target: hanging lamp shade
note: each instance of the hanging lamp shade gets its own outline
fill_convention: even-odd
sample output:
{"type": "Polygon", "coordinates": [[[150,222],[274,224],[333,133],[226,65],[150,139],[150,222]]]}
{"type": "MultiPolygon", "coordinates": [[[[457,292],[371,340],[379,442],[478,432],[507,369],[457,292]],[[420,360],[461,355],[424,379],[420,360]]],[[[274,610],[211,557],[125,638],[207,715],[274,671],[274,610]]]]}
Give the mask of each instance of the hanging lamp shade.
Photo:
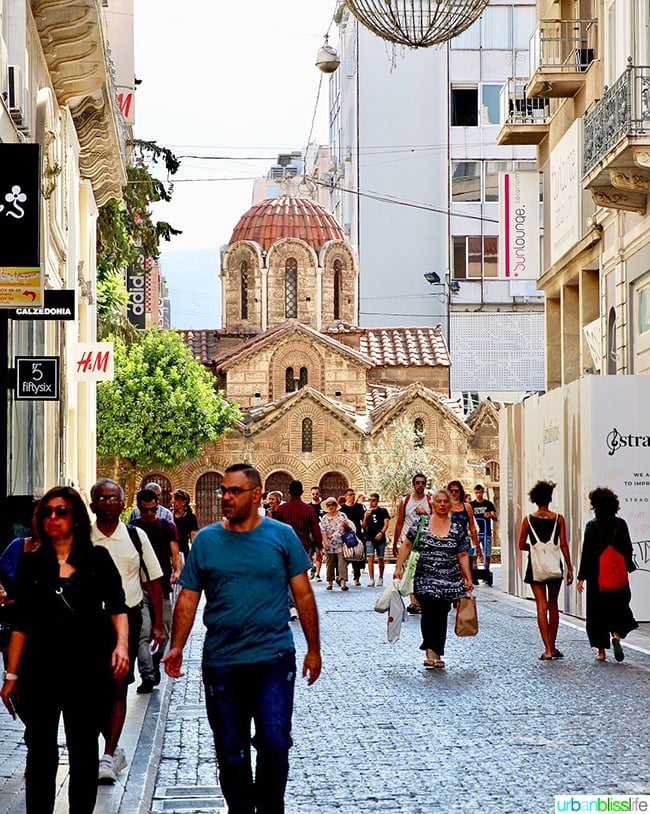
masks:
{"type": "Polygon", "coordinates": [[[315,64],[323,73],[332,73],[340,66],[340,59],[337,52],[328,42],[328,36],[325,35],[324,43],[318,52],[315,64]]]}
{"type": "Polygon", "coordinates": [[[347,6],[360,23],[384,40],[414,48],[427,47],[444,43],[461,33],[474,23],[488,4],[489,0],[345,0],[347,6]]]}

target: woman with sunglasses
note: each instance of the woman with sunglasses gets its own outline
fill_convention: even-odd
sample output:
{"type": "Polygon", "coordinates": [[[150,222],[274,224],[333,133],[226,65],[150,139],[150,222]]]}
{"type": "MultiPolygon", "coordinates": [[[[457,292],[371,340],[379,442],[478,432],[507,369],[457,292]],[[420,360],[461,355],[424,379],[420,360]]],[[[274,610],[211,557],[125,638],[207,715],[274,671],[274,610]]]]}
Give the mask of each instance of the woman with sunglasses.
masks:
{"type": "Polygon", "coordinates": [[[69,814],[91,814],[96,803],[98,767],[98,739],[102,715],[106,715],[112,696],[113,680],[123,677],[128,669],[128,626],[121,578],[107,550],[91,543],[89,515],[80,494],[68,487],[57,487],[44,494],[36,513],[36,530],[41,547],[22,556],[16,573],[14,623],[9,645],[6,673],[0,696],[11,713],[17,708],[26,726],[25,735],[27,754],[25,778],[27,814],[47,814],[54,811],[59,754],[58,743],[59,718],[63,716],[69,760],[69,814]]]}
{"type": "Polygon", "coordinates": [[[470,567],[474,567],[478,554],[481,553],[481,548],[473,512],[470,502],[466,498],[466,493],[464,487],[460,481],[453,480],[447,484],[447,491],[450,495],[451,501],[450,505],[452,518],[464,527],[467,539],[470,545],[469,555],[470,561],[470,567]]]}
{"type": "Polygon", "coordinates": [[[185,559],[189,553],[191,543],[198,530],[198,520],[190,505],[190,497],[189,493],[181,489],[177,489],[173,494],[173,522],[175,523],[178,533],[178,542],[179,550],[185,559]]]}

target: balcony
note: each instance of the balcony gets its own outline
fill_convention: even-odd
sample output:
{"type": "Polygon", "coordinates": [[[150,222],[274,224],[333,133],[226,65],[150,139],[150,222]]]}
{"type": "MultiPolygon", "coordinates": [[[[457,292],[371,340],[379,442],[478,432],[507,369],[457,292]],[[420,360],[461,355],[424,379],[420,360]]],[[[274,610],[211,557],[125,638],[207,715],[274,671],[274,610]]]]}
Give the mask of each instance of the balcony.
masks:
{"type": "Polygon", "coordinates": [[[526,85],[529,78],[509,77],[503,87],[500,94],[500,118],[502,125],[496,139],[497,144],[506,146],[511,145],[538,145],[547,135],[549,130],[550,108],[550,103],[548,99],[540,98],[528,98],[526,91],[526,85]]]}
{"type": "Polygon", "coordinates": [[[583,155],[583,186],[591,191],[595,203],[601,206],[632,211],[644,214],[646,207],[646,197],[650,190],[650,66],[633,66],[630,58],[624,72],[610,88],[606,88],[602,99],[597,102],[584,114],[583,121],[584,150],[583,155]]]}
{"type": "Polygon", "coordinates": [[[553,19],[540,21],[530,40],[530,79],[526,88],[528,97],[559,98],[571,98],[585,85],[587,72],[591,64],[598,56],[596,52],[597,38],[597,20],[568,20],[553,19]]]}

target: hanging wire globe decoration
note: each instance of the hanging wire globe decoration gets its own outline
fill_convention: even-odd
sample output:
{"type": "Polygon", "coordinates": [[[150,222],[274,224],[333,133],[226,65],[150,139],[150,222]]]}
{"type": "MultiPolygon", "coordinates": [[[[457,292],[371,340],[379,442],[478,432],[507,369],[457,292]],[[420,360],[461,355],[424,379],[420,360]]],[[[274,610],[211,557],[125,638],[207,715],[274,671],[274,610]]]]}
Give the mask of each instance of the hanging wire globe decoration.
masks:
{"type": "Polygon", "coordinates": [[[345,0],[346,4],[354,16],[367,28],[384,40],[414,48],[431,46],[444,43],[461,33],[475,22],[488,4],[489,0],[345,0]]]}

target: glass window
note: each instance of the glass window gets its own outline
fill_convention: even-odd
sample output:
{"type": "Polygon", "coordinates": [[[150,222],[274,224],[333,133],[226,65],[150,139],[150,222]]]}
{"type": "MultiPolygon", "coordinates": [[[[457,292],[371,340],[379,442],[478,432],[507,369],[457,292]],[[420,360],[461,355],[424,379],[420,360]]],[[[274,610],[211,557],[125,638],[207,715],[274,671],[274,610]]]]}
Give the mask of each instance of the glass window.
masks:
{"type": "Polygon", "coordinates": [[[481,45],[481,23],[480,18],[463,32],[451,40],[451,48],[456,49],[479,50],[481,45]]]}
{"type": "Polygon", "coordinates": [[[489,6],[483,13],[481,18],[482,24],[482,49],[493,49],[510,50],[512,41],[511,32],[512,11],[511,7],[503,6],[489,6]]]}
{"type": "Polygon", "coordinates": [[[480,279],[484,277],[498,277],[498,236],[454,236],[452,240],[453,254],[453,279],[480,279]]]}
{"type": "Polygon", "coordinates": [[[304,366],[300,368],[299,377],[299,384],[298,386],[300,390],[307,385],[308,381],[308,369],[304,366]]]}
{"type": "Polygon", "coordinates": [[[451,126],[478,126],[478,87],[457,87],[453,86],[451,89],[451,126]]]}
{"type": "Polygon", "coordinates": [[[312,452],[313,436],[313,424],[311,418],[305,418],[302,422],[302,452],[312,452]]]}
{"type": "Polygon", "coordinates": [[[499,200],[498,191],[499,173],[511,171],[511,162],[505,161],[487,161],[485,165],[485,202],[495,202],[499,200]]]}
{"type": "Polygon", "coordinates": [[[333,266],[334,271],[333,278],[333,316],[334,320],[339,320],[341,317],[340,307],[341,297],[341,289],[342,265],[340,260],[335,260],[333,266]]]}
{"type": "Polygon", "coordinates": [[[514,50],[528,50],[530,38],[536,26],[535,6],[525,6],[523,7],[514,7],[513,41],[512,46],[514,50]]]}
{"type": "Polygon", "coordinates": [[[481,125],[496,125],[500,124],[500,92],[503,86],[497,85],[482,85],[482,92],[481,119],[481,125]]]}
{"type": "Polygon", "coordinates": [[[424,447],[425,437],[425,430],[424,421],[421,417],[417,417],[414,422],[414,449],[420,449],[424,447]]]}
{"type": "Polygon", "coordinates": [[[650,285],[638,291],[638,327],[639,333],[644,333],[650,330],[650,285]]]}
{"type": "Polygon", "coordinates": [[[480,202],[481,198],[481,192],[480,188],[481,178],[481,166],[480,162],[452,162],[452,201],[457,202],[480,202]]]}
{"type": "Polygon", "coordinates": [[[285,264],[285,318],[297,318],[297,262],[295,258],[288,258],[285,264]]]}
{"type": "Polygon", "coordinates": [[[248,285],[249,281],[248,270],[248,265],[246,261],[243,261],[241,265],[241,279],[240,283],[241,287],[240,295],[241,299],[241,319],[244,320],[248,319],[248,285]]]}
{"type": "Polygon", "coordinates": [[[285,392],[294,392],[295,388],[294,372],[292,367],[287,367],[285,373],[285,392]]]}
{"type": "Polygon", "coordinates": [[[482,260],[482,242],[481,237],[469,237],[467,241],[467,278],[481,278],[482,260]]]}

